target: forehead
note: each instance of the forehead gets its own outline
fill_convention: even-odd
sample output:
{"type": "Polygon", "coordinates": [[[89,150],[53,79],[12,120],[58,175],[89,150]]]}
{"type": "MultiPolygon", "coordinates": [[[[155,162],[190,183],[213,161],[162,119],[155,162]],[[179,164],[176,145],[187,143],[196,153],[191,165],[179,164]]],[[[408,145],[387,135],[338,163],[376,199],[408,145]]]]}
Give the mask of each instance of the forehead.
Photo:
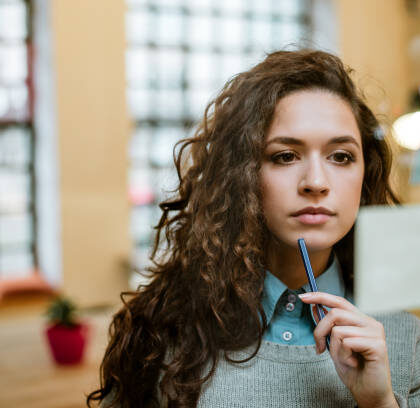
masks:
{"type": "Polygon", "coordinates": [[[321,90],[306,90],[294,92],[280,99],[276,106],[272,121],[267,134],[267,141],[278,136],[296,137],[307,142],[312,142],[327,140],[332,137],[347,135],[354,137],[361,144],[361,138],[356,119],[349,104],[339,96],[329,92],[321,90]]]}

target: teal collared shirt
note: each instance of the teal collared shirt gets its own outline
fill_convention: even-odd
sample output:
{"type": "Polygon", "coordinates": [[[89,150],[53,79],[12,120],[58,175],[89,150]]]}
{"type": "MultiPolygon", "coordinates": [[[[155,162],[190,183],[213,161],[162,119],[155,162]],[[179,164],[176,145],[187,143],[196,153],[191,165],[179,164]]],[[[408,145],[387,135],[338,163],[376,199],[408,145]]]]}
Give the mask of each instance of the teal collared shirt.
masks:
{"type": "MultiPolygon", "coordinates": [[[[267,270],[266,271],[262,304],[263,308],[266,315],[268,327],[263,336],[263,339],[276,343],[292,345],[309,345],[316,344],[313,335],[313,331],[316,326],[316,322],[310,305],[303,303],[297,295],[303,293],[311,291],[308,283],[296,290],[288,289],[284,283],[267,270]]],[[[323,273],[316,278],[317,289],[321,292],[325,292],[345,298],[354,304],[352,295],[346,290],[337,256],[334,254],[333,262],[323,273]]],[[[328,312],[330,307],[324,306],[328,312]]]]}

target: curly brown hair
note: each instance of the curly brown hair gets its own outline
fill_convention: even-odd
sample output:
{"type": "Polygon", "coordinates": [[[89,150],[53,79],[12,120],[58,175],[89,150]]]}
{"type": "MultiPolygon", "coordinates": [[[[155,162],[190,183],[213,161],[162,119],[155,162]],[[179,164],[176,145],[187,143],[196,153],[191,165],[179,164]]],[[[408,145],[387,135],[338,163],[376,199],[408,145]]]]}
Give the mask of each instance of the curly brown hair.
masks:
{"type": "MultiPolygon", "coordinates": [[[[391,152],[377,119],[350,77],[353,70],[345,66],[339,58],[329,53],[310,49],[293,51],[280,51],[269,54],[260,64],[232,78],[205,110],[204,117],[193,137],[179,141],[180,149],[174,156],[179,182],[173,198],[161,203],[162,215],[157,230],[152,256],[153,266],[148,269],[152,277],[148,284],[142,285],[135,292],[123,292],[120,296],[124,306],[114,316],[109,331],[110,340],[101,365],[101,387],[87,396],[87,404],[107,397],[107,407],[192,407],[197,405],[202,384],[213,375],[222,351],[224,359],[237,363],[248,361],[258,353],[267,323],[261,303],[263,291],[265,264],[265,250],[269,237],[262,212],[259,173],[264,145],[264,139],[278,101],[291,92],[312,89],[321,89],[338,95],[350,104],[361,133],[365,167],[361,205],[386,204],[390,205],[401,203],[390,187],[391,152]],[[247,360],[232,361],[227,354],[254,344],[256,350],[247,360]],[[160,236],[164,229],[166,249],[158,256],[163,244],[160,236]]],[[[346,286],[353,290],[353,229],[333,247],[342,268],[346,286]]]]}

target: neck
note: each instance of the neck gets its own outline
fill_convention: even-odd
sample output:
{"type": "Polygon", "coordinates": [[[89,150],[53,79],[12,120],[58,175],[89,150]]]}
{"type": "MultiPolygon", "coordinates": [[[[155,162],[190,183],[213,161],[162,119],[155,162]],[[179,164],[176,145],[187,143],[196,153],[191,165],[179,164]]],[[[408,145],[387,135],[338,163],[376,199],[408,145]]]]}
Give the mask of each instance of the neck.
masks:
{"type": "MultiPolygon", "coordinates": [[[[290,289],[295,290],[300,288],[308,282],[306,273],[301,255],[296,242],[296,247],[290,246],[277,240],[272,240],[268,247],[267,256],[267,267],[271,273],[279,279],[290,289]]],[[[315,278],[322,274],[327,268],[332,249],[333,248],[329,248],[315,251],[308,248],[308,252],[313,272],[315,278]]]]}

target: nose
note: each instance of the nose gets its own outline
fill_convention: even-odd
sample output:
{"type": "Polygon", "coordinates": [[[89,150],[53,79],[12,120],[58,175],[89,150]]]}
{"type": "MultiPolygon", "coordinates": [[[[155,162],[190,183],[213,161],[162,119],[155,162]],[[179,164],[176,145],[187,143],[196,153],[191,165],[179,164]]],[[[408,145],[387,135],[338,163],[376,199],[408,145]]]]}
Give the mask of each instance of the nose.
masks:
{"type": "Polygon", "coordinates": [[[326,195],[330,191],[326,170],[323,166],[322,160],[318,157],[314,156],[309,158],[301,176],[299,183],[298,188],[300,194],[322,195],[326,195]]]}

